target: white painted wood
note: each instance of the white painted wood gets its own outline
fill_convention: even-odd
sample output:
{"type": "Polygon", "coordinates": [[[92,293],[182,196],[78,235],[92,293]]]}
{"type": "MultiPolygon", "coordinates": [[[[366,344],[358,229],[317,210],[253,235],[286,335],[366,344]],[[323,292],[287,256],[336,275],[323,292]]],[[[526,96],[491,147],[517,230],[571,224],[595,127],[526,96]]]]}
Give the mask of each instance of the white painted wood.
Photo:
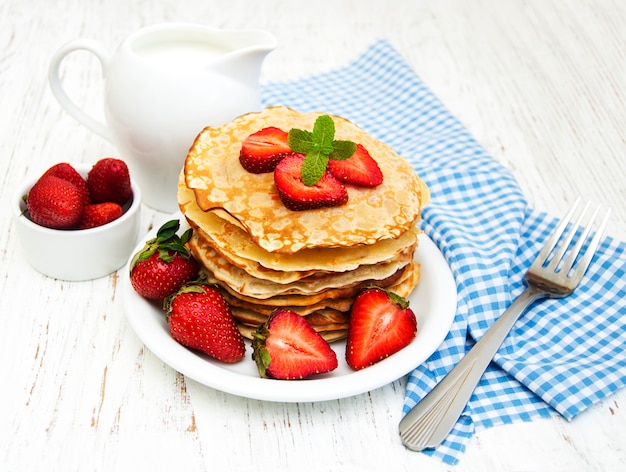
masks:
{"type": "MultiPolygon", "coordinates": [[[[126,321],[117,289],[117,274],[91,282],[67,283],[43,277],[27,266],[10,220],[8,201],[15,185],[27,174],[61,161],[92,162],[116,150],[71,119],[52,98],[46,79],[48,60],[62,43],[78,37],[94,37],[113,49],[121,37],[141,26],[161,21],[195,21],[226,28],[256,27],[273,31],[281,46],[266,59],[262,80],[291,79],[340,66],[360,54],[375,38],[386,37],[483,146],[514,173],[534,207],[559,216],[579,192],[614,207],[609,233],[620,239],[626,238],[626,36],[626,4],[620,0],[454,0],[318,1],[313,2],[218,0],[110,0],[103,2],[77,0],[4,0],[0,5],[0,193],[0,226],[0,282],[1,308],[0,469],[10,471],[111,471],[134,467],[138,470],[248,470],[357,471],[377,470],[490,471],[609,471],[626,469],[626,393],[622,390],[569,423],[558,418],[494,428],[476,434],[459,466],[452,468],[403,448],[397,434],[404,389],[404,379],[357,397],[321,403],[281,404],[244,399],[215,391],[177,374],[144,348],[126,321]]],[[[65,66],[65,80],[77,100],[100,116],[101,74],[94,59],[91,68],[76,68],[77,57],[65,66]]],[[[162,216],[144,208],[142,229],[146,231],[162,216]]]]}

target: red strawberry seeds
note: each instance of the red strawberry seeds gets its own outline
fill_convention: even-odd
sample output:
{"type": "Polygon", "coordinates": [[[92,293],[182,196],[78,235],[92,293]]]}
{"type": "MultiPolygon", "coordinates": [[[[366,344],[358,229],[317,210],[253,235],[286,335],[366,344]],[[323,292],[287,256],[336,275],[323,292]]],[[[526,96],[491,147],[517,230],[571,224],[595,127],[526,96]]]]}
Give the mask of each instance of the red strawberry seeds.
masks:
{"type": "Polygon", "coordinates": [[[113,221],[122,216],[123,210],[119,204],[111,202],[94,204],[85,206],[82,218],[79,225],[79,229],[88,229],[104,225],[113,221]]]}
{"type": "Polygon", "coordinates": [[[68,181],[75,185],[79,191],[82,197],[84,205],[88,205],[90,202],[90,198],[86,180],[82,177],[74,167],[68,163],[58,163],[49,168],[43,175],[52,175],[68,181]]]}
{"type": "Polygon", "coordinates": [[[27,196],[27,205],[29,214],[32,221],[39,225],[56,229],[69,229],[77,227],[82,217],[84,208],[83,196],[76,186],[68,181],[53,175],[43,175],[30,190],[27,196]]]}
{"type": "Polygon", "coordinates": [[[197,350],[223,362],[232,363],[240,361],[245,356],[245,344],[229,306],[219,291],[214,287],[200,283],[191,283],[184,286],[167,301],[167,319],[172,337],[181,344],[191,349],[197,350]]]}
{"type": "Polygon", "coordinates": [[[87,178],[87,183],[91,199],[93,203],[113,202],[122,205],[127,202],[132,195],[132,191],[130,177],[128,168],[125,162],[119,159],[111,158],[103,158],[96,163],[89,172],[87,178]]]}

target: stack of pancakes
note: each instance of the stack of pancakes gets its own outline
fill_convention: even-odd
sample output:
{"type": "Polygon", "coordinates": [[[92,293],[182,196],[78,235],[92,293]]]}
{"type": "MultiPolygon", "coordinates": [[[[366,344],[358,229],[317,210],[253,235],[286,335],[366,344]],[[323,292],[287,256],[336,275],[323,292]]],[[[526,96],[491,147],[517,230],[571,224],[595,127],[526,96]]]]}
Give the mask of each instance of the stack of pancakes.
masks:
{"type": "Polygon", "coordinates": [[[349,320],[349,310],[356,295],[366,286],[374,285],[387,288],[406,298],[420,279],[419,265],[413,260],[419,232],[416,226],[422,208],[429,200],[429,191],[408,163],[390,148],[347,120],[333,116],[336,129],[335,138],[362,144],[377,162],[383,174],[384,182],[374,189],[347,186],[349,197],[347,205],[304,211],[291,211],[282,204],[274,184],[272,173],[252,174],[243,169],[239,161],[240,144],[249,135],[266,127],[273,126],[288,131],[292,128],[311,130],[319,113],[300,113],[287,107],[270,107],[261,112],[244,115],[220,127],[207,127],[199,135],[190,149],[180,176],[178,194],[179,207],[194,232],[188,246],[203,267],[209,281],[222,287],[243,335],[247,337],[278,307],[290,308],[304,317],[329,342],[346,336],[349,320]]]}

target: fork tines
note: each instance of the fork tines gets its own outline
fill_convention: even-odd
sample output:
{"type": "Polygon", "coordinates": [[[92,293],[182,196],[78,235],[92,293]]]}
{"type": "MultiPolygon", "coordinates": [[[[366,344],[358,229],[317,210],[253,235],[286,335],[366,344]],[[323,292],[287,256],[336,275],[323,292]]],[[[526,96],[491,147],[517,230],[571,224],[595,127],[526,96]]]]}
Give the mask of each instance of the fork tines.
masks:
{"type": "Polygon", "coordinates": [[[577,261],[576,276],[582,277],[590,263],[602,237],[609,220],[611,209],[606,210],[602,219],[598,225],[597,218],[602,208],[599,204],[593,212],[590,217],[586,218],[591,202],[586,202],[579,212],[581,197],[578,197],[566,215],[559,223],[541,251],[535,263],[539,263],[544,268],[550,269],[567,277],[577,261]],[[593,239],[587,240],[596,226],[593,239]],[[572,246],[572,241],[576,235],[576,243],[572,246]]]}

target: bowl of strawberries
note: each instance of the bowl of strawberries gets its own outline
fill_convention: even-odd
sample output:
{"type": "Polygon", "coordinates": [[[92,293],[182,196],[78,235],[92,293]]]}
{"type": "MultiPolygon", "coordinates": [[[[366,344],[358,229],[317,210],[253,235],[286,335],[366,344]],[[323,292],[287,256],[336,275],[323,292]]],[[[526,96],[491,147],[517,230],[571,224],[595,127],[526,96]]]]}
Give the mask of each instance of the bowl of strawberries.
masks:
{"type": "Polygon", "coordinates": [[[90,280],[110,274],[125,264],[136,244],[140,226],[141,193],[139,187],[129,174],[128,168],[123,160],[106,157],[93,164],[79,164],[59,163],[28,179],[16,188],[12,201],[13,218],[22,251],[27,261],[38,271],[47,276],[66,281],[90,280]]]}

